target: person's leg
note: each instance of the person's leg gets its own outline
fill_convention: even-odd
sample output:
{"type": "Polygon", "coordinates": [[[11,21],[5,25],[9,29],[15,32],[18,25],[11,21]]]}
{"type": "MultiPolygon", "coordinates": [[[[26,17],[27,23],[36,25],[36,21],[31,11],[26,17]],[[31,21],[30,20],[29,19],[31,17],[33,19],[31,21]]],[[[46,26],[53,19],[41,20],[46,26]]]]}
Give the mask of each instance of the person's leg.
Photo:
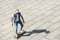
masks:
{"type": "Polygon", "coordinates": [[[22,30],[24,25],[22,24],[24,23],[20,22],[20,26],[21,26],[20,30],[22,30]]]}
{"type": "Polygon", "coordinates": [[[15,23],[15,31],[17,35],[18,29],[18,23],[15,23]]]}

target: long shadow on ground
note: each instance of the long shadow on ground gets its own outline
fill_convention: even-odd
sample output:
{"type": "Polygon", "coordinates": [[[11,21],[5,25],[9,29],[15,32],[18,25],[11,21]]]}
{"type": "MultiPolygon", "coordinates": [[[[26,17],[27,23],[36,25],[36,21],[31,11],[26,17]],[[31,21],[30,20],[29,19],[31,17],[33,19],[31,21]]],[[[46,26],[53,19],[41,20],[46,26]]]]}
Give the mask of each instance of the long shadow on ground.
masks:
{"type": "Polygon", "coordinates": [[[47,29],[43,29],[41,30],[33,30],[29,32],[27,32],[22,36],[29,36],[35,33],[41,33],[45,32],[47,34],[51,32],[46,30],[47,29]]]}

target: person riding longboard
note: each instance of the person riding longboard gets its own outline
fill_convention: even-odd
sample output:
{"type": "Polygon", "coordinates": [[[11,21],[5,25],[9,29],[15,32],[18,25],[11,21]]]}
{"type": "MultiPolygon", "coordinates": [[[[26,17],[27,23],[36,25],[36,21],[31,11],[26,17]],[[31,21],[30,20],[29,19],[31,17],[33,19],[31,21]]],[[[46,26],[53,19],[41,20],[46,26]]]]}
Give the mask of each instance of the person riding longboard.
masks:
{"type": "Polygon", "coordinates": [[[16,37],[18,36],[18,24],[20,24],[21,28],[20,27],[20,31],[24,31],[22,30],[25,22],[23,17],[19,11],[18,8],[14,14],[13,13],[11,19],[12,25],[12,27],[14,22],[15,29],[16,37]],[[21,21],[21,19],[22,19],[22,20],[21,21]],[[23,21],[23,22],[22,23],[22,21],[23,21]]]}

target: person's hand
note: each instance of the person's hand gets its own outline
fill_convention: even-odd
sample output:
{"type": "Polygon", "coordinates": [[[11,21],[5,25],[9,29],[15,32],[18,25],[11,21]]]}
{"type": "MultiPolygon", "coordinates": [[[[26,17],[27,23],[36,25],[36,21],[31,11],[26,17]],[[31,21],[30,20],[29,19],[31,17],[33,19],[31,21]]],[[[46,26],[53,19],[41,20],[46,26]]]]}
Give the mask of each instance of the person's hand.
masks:
{"type": "Polygon", "coordinates": [[[13,27],[13,24],[12,25],[13,27]]]}
{"type": "Polygon", "coordinates": [[[23,22],[24,24],[26,23],[24,22],[23,22]]]}

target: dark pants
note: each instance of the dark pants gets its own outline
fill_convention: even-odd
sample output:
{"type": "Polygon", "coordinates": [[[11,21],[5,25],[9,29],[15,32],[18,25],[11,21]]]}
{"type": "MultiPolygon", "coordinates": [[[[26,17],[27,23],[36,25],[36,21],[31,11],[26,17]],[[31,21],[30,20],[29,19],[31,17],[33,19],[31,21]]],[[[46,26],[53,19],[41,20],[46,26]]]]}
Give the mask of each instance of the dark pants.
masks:
{"type": "Polygon", "coordinates": [[[24,29],[23,28],[23,24],[22,21],[18,21],[20,22],[14,22],[15,28],[16,31],[15,31],[17,35],[18,29],[18,25],[19,23],[21,27],[20,30],[24,29]]]}

